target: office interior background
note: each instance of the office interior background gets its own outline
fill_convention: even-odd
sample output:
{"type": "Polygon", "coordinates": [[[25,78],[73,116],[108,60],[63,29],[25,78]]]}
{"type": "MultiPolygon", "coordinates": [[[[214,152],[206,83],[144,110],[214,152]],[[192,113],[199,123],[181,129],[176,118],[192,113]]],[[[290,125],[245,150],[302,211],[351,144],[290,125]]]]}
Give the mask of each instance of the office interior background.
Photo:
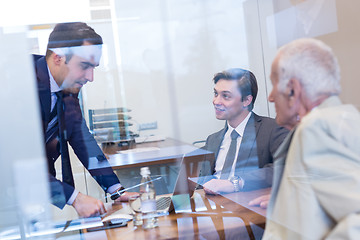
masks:
{"type": "MultiPolygon", "coordinates": [[[[338,58],[341,67],[342,85],[341,99],[360,108],[360,84],[357,80],[357,65],[360,49],[358,45],[360,41],[360,18],[356,11],[360,8],[360,2],[356,0],[153,0],[79,0],[75,1],[23,0],[0,2],[0,62],[2,91],[0,105],[1,112],[0,159],[0,188],[3,196],[0,200],[0,223],[15,224],[40,209],[43,219],[67,218],[64,213],[75,214],[69,207],[63,211],[48,206],[49,194],[46,190],[46,161],[43,147],[36,88],[30,53],[45,54],[47,39],[54,25],[59,22],[84,21],[94,28],[104,39],[103,54],[100,65],[95,71],[95,81],[84,86],[80,95],[85,119],[89,121],[88,110],[121,107],[131,109],[132,130],[142,137],[174,138],[188,144],[205,139],[210,134],[222,128],[225,123],[215,118],[212,102],[213,92],[212,75],[229,68],[238,67],[251,70],[258,79],[259,91],[254,110],[257,114],[276,117],[274,106],[266,100],[272,88],[269,77],[271,63],[278,48],[292,40],[303,37],[316,37],[331,46],[338,58]],[[154,129],[140,130],[141,126],[152,126],[154,129]]],[[[78,164],[75,177],[80,184],[80,190],[97,197],[104,196],[94,182],[85,181],[84,169],[78,164]]],[[[72,153],[71,159],[76,162],[76,157],[72,153]]]]}

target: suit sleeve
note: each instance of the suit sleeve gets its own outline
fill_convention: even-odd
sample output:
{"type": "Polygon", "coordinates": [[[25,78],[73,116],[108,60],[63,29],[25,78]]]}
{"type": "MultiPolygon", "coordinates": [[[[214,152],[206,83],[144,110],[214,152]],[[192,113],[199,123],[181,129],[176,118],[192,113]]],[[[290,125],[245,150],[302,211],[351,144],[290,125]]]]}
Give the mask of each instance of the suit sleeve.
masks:
{"type": "Polygon", "coordinates": [[[274,122],[275,126],[271,132],[270,143],[269,141],[270,147],[271,156],[274,158],[275,153],[286,137],[290,131],[285,128],[280,126],[275,123],[274,122]]]}
{"type": "Polygon", "coordinates": [[[262,124],[256,137],[257,149],[257,156],[259,165],[259,169],[252,169],[246,170],[240,175],[245,181],[243,191],[247,191],[270,187],[272,186],[273,172],[273,161],[275,153],[287,135],[289,131],[286,129],[276,124],[275,120],[267,117],[262,117],[262,124]]]}
{"type": "MultiPolygon", "coordinates": [[[[116,184],[120,184],[119,180],[113,171],[104,154],[98,145],[96,141],[89,131],[89,130],[84,119],[82,119],[82,134],[84,141],[86,150],[88,154],[88,160],[91,161],[101,162],[101,169],[90,169],[87,166],[86,168],[90,173],[93,177],[104,190],[105,192],[110,187],[116,184]]],[[[97,165],[96,164],[91,165],[97,165]]]]}
{"type": "Polygon", "coordinates": [[[72,98],[64,99],[65,105],[67,108],[65,112],[66,125],[68,132],[69,142],[78,158],[82,162],[83,166],[87,169],[92,176],[105,191],[107,191],[109,187],[119,183],[118,179],[103,153],[94,138],[91,134],[81,113],[80,107],[78,103],[78,99],[72,98]],[[101,168],[95,169],[89,169],[89,161],[97,161],[91,164],[92,166],[97,165],[97,162],[101,162],[101,168]]]}
{"type": "MultiPolygon", "coordinates": [[[[201,164],[201,167],[197,184],[199,185],[203,185],[204,184],[212,179],[217,178],[213,176],[214,170],[214,164],[215,160],[212,156],[211,159],[206,158],[201,164]]],[[[211,135],[207,138],[205,146],[204,145],[201,149],[209,151],[211,151],[209,148],[209,142],[211,138],[211,135]]]]}
{"type": "Polygon", "coordinates": [[[71,186],[65,183],[63,183],[57,179],[52,175],[49,173],[48,175],[49,181],[51,198],[52,204],[56,206],[61,209],[66,205],[67,201],[70,197],[74,190],[71,186]],[[66,193],[68,193],[68,197],[66,193]]]}

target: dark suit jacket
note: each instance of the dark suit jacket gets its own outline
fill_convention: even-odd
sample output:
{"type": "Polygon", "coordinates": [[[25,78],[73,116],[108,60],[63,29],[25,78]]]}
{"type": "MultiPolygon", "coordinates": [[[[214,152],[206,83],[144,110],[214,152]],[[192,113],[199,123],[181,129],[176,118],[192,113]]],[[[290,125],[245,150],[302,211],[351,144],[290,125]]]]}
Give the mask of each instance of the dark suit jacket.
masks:
{"type": "MultiPolygon", "coordinates": [[[[241,177],[245,180],[245,189],[252,189],[254,188],[271,186],[272,178],[272,169],[273,157],[276,151],[288,133],[288,130],[277,125],[274,119],[260,116],[254,113],[253,112],[245,128],[237,159],[235,174],[241,177]],[[270,168],[248,172],[246,169],[246,163],[255,159],[258,163],[259,168],[269,167],[270,168]]],[[[215,163],[225,134],[228,128],[227,123],[223,129],[209,136],[206,141],[206,145],[202,148],[215,153],[215,159],[210,160],[210,164],[204,163],[201,170],[200,177],[209,176],[209,178],[204,178],[198,183],[202,184],[211,179],[211,175],[215,173],[215,163]]]]}
{"type": "MultiPolygon", "coordinates": [[[[73,95],[64,97],[63,99],[65,106],[64,114],[68,141],[80,161],[104,190],[105,191],[112,185],[119,183],[118,179],[110,166],[94,171],[88,169],[89,162],[90,157],[94,161],[107,161],[106,158],[91,134],[82,115],[79,103],[78,97],[73,95]]],[[[50,80],[46,61],[44,56],[34,55],[35,72],[36,72],[39,97],[41,109],[41,115],[44,134],[44,139],[50,118],[51,104],[51,99],[50,80]]],[[[62,209],[74,191],[73,187],[65,183],[61,182],[55,178],[56,172],[54,166],[55,160],[59,157],[60,153],[58,145],[53,146],[49,144],[45,144],[48,164],[52,200],[53,204],[62,209]]],[[[54,135],[58,137],[58,130],[54,135]]]]}

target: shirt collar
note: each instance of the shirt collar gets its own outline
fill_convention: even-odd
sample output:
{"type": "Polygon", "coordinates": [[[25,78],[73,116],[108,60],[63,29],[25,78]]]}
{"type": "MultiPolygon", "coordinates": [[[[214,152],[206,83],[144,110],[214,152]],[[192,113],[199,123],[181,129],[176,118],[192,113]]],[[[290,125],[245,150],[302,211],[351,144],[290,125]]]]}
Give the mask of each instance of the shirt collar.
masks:
{"type": "Polygon", "coordinates": [[[51,93],[53,93],[61,91],[61,89],[56,82],[51,73],[48,67],[48,71],[50,79],[50,87],[51,93]]]}
{"type": "MultiPolygon", "coordinates": [[[[251,116],[252,112],[249,112],[249,113],[246,117],[235,129],[237,133],[241,136],[243,136],[245,129],[246,126],[248,121],[251,116]]],[[[228,124],[230,123],[227,123],[228,127],[228,131],[227,131],[226,135],[230,135],[232,131],[235,128],[233,128],[228,124]]]]}

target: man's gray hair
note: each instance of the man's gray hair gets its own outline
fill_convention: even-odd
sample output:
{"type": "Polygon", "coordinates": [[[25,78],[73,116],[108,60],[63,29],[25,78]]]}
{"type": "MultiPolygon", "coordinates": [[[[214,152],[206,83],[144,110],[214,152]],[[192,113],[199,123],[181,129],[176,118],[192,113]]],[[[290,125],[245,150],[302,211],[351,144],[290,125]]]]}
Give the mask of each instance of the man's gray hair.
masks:
{"type": "Polygon", "coordinates": [[[293,78],[297,79],[301,84],[304,89],[306,96],[312,101],[316,101],[320,95],[324,95],[328,96],[333,95],[337,95],[341,92],[340,79],[340,69],[337,60],[330,47],[318,40],[305,38],[296,40],[280,48],[278,52],[278,67],[277,71],[279,80],[278,87],[280,91],[284,92],[290,79],[293,78]]]}

